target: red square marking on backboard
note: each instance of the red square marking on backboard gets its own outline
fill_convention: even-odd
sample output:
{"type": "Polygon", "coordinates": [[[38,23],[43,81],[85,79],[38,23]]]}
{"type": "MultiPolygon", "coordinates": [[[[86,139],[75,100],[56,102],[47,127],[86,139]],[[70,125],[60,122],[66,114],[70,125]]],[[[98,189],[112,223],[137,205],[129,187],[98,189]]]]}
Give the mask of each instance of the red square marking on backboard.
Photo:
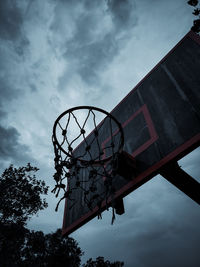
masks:
{"type": "MultiPolygon", "coordinates": [[[[138,148],[131,153],[131,154],[134,158],[136,156],[145,150],[158,139],[158,136],[154,127],[153,120],[152,122],[151,116],[149,112],[146,104],[145,104],[140,108],[127,119],[122,125],[123,129],[124,128],[137,116],[142,112],[145,119],[150,136],[150,139],[148,140],[138,148]]],[[[104,147],[105,148],[106,143],[110,141],[111,137],[110,135],[102,144],[102,148],[104,152],[103,159],[106,157],[105,151],[104,147]]],[[[116,135],[119,130],[117,130],[112,134],[115,135],[116,135]]]]}

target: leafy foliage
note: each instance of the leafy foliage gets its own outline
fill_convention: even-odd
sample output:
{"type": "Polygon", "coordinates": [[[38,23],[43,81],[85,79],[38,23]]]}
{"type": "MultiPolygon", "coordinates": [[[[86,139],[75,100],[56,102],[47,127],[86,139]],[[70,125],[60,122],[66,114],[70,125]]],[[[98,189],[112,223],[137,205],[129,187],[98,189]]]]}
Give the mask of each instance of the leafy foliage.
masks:
{"type": "MultiPolygon", "coordinates": [[[[198,16],[199,18],[193,21],[193,27],[192,25],[191,30],[195,32],[196,33],[200,33],[200,8],[195,8],[192,14],[197,17],[198,16]]],[[[198,0],[191,0],[187,2],[189,5],[196,7],[198,4],[198,0]]]]}
{"type": "Polygon", "coordinates": [[[0,200],[1,198],[0,207],[0,222],[5,223],[19,223],[23,224],[34,214],[43,209],[47,207],[48,205],[45,199],[40,198],[41,193],[46,195],[49,187],[45,186],[45,181],[37,180],[34,173],[38,171],[39,169],[35,167],[32,167],[29,162],[26,167],[14,168],[12,164],[10,167],[5,170],[0,178],[0,200]]]}
{"type": "Polygon", "coordinates": [[[93,261],[91,258],[86,262],[87,263],[82,266],[85,267],[120,267],[124,266],[124,263],[122,262],[117,261],[112,263],[108,260],[106,260],[105,262],[104,257],[97,257],[96,260],[93,261]]]}
{"type": "Polygon", "coordinates": [[[194,20],[193,25],[191,29],[192,30],[197,33],[200,33],[200,19],[196,20],[194,20]]]}
{"type": "Polygon", "coordinates": [[[46,266],[50,267],[65,266],[73,267],[80,266],[81,257],[83,254],[76,241],[72,238],[62,237],[60,229],[53,233],[45,235],[42,231],[31,231],[25,228],[27,220],[34,214],[47,207],[46,200],[40,197],[41,194],[47,194],[48,188],[43,181],[36,179],[35,174],[39,169],[28,164],[26,167],[14,168],[12,165],[4,171],[0,178],[0,196],[1,200],[0,205],[0,266],[9,267],[19,266],[23,267],[28,266],[46,266]]]}
{"type": "Polygon", "coordinates": [[[196,6],[198,4],[198,0],[189,0],[187,3],[192,6],[196,6]]]}
{"type": "Polygon", "coordinates": [[[83,254],[77,242],[72,238],[66,237],[62,237],[60,228],[55,233],[44,235],[44,233],[40,231],[31,231],[27,229],[22,225],[18,224],[0,224],[0,262],[4,267],[19,266],[23,267],[32,266],[38,266],[59,267],[61,266],[76,267],[80,266],[81,258],[83,254]]]}
{"type": "Polygon", "coordinates": [[[200,15],[200,9],[198,8],[194,9],[194,10],[192,14],[196,16],[200,15]]]}
{"type": "Polygon", "coordinates": [[[72,238],[66,237],[62,237],[61,231],[59,228],[55,233],[44,235],[43,232],[39,231],[36,232],[32,231],[27,234],[26,245],[22,252],[22,260],[23,258],[22,266],[30,266],[28,265],[39,266],[57,267],[63,266],[76,267],[80,266],[81,257],[83,253],[79,247],[77,242],[72,238]]]}
{"type": "Polygon", "coordinates": [[[80,263],[80,258],[83,254],[77,243],[73,238],[67,237],[62,237],[61,230],[59,229],[53,234],[48,234],[46,237],[47,241],[48,255],[48,266],[64,266],[67,262],[67,266],[79,267],[80,263]]]}
{"type": "MultiPolygon", "coordinates": [[[[12,165],[4,171],[0,178],[0,196],[1,200],[0,207],[0,266],[7,267],[25,267],[29,266],[40,267],[60,267],[64,266],[71,267],[76,267],[80,266],[83,253],[77,242],[73,238],[67,237],[63,237],[59,228],[55,233],[45,234],[41,231],[31,231],[25,228],[26,222],[32,215],[47,207],[46,200],[40,198],[41,193],[47,195],[48,189],[44,181],[37,180],[34,174],[39,169],[28,164],[26,167],[14,168],[12,165]]],[[[104,261],[104,257],[99,257],[94,261],[90,258],[84,266],[87,267],[119,267],[124,266],[123,262],[116,262],[104,261]]]]}
{"type": "Polygon", "coordinates": [[[19,224],[12,224],[14,223],[8,224],[4,224],[0,223],[0,266],[9,267],[20,266],[21,260],[21,250],[23,249],[27,233],[30,230],[25,229],[23,225],[19,224]]]}

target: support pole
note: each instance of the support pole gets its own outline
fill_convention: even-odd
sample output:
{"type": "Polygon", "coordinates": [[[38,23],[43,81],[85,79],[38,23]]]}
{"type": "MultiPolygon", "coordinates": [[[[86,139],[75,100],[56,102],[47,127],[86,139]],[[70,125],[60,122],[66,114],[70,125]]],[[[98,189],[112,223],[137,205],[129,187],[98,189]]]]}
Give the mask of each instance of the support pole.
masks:
{"type": "Polygon", "coordinates": [[[181,169],[177,162],[171,162],[173,163],[169,163],[162,168],[161,167],[160,173],[162,176],[175,186],[193,200],[200,205],[200,183],[193,178],[187,173],[183,170],[181,169]]]}

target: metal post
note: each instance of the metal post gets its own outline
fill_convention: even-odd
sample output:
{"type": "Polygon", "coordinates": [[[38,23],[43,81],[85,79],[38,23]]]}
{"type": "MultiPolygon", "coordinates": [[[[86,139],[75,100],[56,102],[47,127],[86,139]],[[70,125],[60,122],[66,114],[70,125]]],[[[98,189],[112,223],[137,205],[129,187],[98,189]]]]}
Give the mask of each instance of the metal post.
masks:
{"type": "Polygon", "coordinates": [[[200,205],[200,183],[193,178],[187,173],[183,170],[181,169],[177,162],[171,162],[173,163],[169,163],[163,167],[160,171],[160,174],[171,183],[188,196],[200,205]]]}

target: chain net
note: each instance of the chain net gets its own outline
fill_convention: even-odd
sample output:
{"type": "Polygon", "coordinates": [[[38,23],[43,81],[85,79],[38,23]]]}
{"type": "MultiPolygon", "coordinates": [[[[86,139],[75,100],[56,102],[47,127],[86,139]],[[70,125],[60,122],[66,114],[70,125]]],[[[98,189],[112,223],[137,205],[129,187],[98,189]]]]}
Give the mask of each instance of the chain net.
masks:
{"type": "Polygon", "coordinates": [[[101,218],[101,210],[103,203],[107,207],[112,206],[113,217],[112,218],[112,224],[115,218],[114,208],[115,184],[118,154],[121,150],[123,145],[123,133],[119,123],[107,112],[106,116],[97,127],[96,114],[99,110],[95,110],[91,107],[87,109],[87,113],[84,120],[80,123],[77,118],[76,110],[70,110],[62,114],[65,114],[59,117],[55,123],[54,128],[54,132],[52,138],[55,156],[54,160],[55,164],[55,170],[54,179],[56,183],[54,188],[52,191],[57,197],[61,195],[56,207],[57,212],[59,205],[62,200],[67,198],[68,208],[72,210],[75,205],[81,205],[85,211],[93,211],[96,207],[98,210],[98,218],[101,218]],[[94,130],[86,137],[88,130],[89,117],[91,126],[94,130]],[[78,148],[73,148],[79,144],[78,148]],[[106,135],[108,139],[104,140],[106,135]]]}

